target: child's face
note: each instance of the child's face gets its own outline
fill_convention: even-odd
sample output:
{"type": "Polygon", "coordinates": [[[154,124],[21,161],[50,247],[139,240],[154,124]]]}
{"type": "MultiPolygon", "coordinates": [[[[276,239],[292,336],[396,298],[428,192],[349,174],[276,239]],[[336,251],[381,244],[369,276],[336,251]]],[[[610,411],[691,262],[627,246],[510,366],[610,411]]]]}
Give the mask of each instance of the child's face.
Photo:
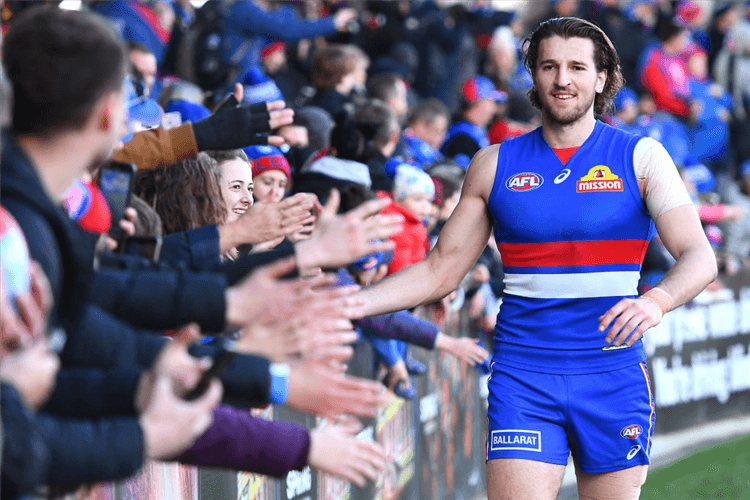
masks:
{"type": "Polygon", "coordinates": [[[623,105],[623,109],[619,112],[618,111],[618,116],[626,123],[632,123],[637,117],[639,109],[637,103],[633,101],[628,101],[623,105]]]}
{"type": "Polygon", "coordinates": [[[386,276],[388,272],[388,266],[385,264],[381,264],[371,269],[364,271],[359,271],[354,275],[355,279],[359,285],[364,286],[368,286],[372,284],[376,283],[386,276]]]}
{"type": "Polygon", "coordinates": [[[433,197],[428,194],[413,194],[397,201],[396,203],[409,210],[416,215],[418,219],[423,221],[429,218],[433,210],[433,197]]]}

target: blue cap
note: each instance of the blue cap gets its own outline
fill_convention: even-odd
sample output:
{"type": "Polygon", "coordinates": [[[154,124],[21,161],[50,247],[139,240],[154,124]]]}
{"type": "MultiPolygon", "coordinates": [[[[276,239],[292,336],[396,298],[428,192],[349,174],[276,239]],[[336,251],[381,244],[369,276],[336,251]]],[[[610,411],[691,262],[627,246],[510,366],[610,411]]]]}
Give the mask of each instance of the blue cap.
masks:
{"type": "Polygon", "coordinates": [[[428,167],[441,160],[444,158],[442,154],[427,143],[416,137],[406,137],[405,141],[410,148],[413,156],[413,162],[422,167],[428,167]]]}
{"type": "Polygon", "coordinates": [[[462,87],[462,95],[465,100],[471,103],[485,99],[491,99],[500,102],[506,102],[508,98],[507,93],[497,89],[491,80],[487,77],[482,75],[478,75],[467,80],[462,87]]]}
{"type": "Polygon", "coordinates": [[[625,105],[629,103],[636,105],[638,104],[638,98],[635,92],[631,88],[627,87],[622,87],[616,95],[613,102],[616,112],[622,111],[625,105]]]}
{"type": "Polygon", "coordinates": [[[266,75],[258,68],[253,68],[248,71],[243,80],[244,88],[244,95],[242,104],[247,105],[262,102],[266,102],[284,100],[283,95],[275,82],[266,75]]]}
{"type": "MultiPolygon", "coordinates": [[[[380,264],[384,263],[384,252],[377,252],[365,256],[350,264],[349,263],[348,269],[350,273],[362,272],[377,268],[380,264]]],[[[380,240],[374,240],[370,243],[380,243],[380,240]]]]}
{"type": "Polygon", "coordinates": [[[148,97],[137,95],[135,88],[131,80],[127,77],[125,85],[127,108],[127,112],[128,120],[139,122],[145,126],[150,127],[160,126],[163,115],[163,110],[156,101],[148,97]]]}
{"type": "Polygon", "coordinates": [[[177,112],[181,115],[182,123],[189,122],[195,122],[207,117],[211,114],[208,108],[203,105],[183,100],[174,100],[167,105],[166,112],[177,112]]]}
{"type": "Polygon", "coordinates": [[[128,121],[128,130],[126,134],[122,139],[122,143],[132,140],[133,132],[132,122],[138,122],[147,127],[155,127],[161,124],[163,117],[163,110],[156,101],[145,96],[139,96],[131,79],[127,77],[125,79],[125,99],[126,113],[128,121]]]}

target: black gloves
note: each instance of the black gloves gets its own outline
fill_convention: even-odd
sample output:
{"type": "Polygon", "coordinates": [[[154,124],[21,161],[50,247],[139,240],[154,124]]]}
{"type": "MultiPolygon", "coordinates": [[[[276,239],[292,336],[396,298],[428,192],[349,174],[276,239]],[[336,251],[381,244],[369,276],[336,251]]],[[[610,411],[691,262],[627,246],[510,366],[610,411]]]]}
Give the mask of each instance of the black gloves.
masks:
{"type": "Polygon", "coordinates": [[[270,115],[264,102],[254,104],[250,106],[240,107],[235,97],[231,95],[216,111],[213,115],[193,123],[193,130],[197,146],[199,151],[235,149],[255,145],[267,144],[270,130],[270,115]]]}

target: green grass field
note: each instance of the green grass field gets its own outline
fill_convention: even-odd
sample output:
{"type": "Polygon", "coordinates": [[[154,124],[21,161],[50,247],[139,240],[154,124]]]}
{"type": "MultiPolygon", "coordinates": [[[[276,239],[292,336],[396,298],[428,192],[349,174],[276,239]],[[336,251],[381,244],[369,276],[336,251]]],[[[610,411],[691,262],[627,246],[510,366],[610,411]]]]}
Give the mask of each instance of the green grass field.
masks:
{"type": "Polygon", "coordinates": [[[671,465],[650,471],[645,484],[642,489],[641,500],[660,499],[691,500],[695,499],[706,500],[750,500],[750,435],[697,451],[671,465]]]}

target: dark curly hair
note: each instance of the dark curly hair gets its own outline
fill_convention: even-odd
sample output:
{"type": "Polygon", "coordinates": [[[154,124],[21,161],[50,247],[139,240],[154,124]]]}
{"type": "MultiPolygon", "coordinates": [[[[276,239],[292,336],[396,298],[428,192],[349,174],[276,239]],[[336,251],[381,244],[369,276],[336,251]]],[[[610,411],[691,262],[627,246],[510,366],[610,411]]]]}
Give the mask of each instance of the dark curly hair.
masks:
{"type": "Polygon", "coordinates": [[[134,192],[152,206],[160,216],[166,234],[188,231],[205,225],[225,223],[227,212],[220,188],[221,173],[215,160],[201,152],[196,159],[187,159],[152,170],[141,171],[137,174],[134,192]]]}
{"type": "MultiPolygon", "coordinates": [[[[594,59],[597,72],[606,71],[607,75],[603,91],[595,95],[594,110],[597,115],[601,115],[605,113],[611,108],[614,97],[625,82],[620,69],[619,57],[611,41],[599,27],[589,21],[572,17],[552,18],[542,23],[525,39],[523,44],[524,52],[523,56],[524,64],[528,72],[533,76],[536,67],[540,42],[545,39],[557,36],[567,39],[574,37],[591,39],[594,45],[594,59]]],[[[541,102],[535,86],[527,93],[531,103],[537,108],[541,109],[541,102]]]]}

